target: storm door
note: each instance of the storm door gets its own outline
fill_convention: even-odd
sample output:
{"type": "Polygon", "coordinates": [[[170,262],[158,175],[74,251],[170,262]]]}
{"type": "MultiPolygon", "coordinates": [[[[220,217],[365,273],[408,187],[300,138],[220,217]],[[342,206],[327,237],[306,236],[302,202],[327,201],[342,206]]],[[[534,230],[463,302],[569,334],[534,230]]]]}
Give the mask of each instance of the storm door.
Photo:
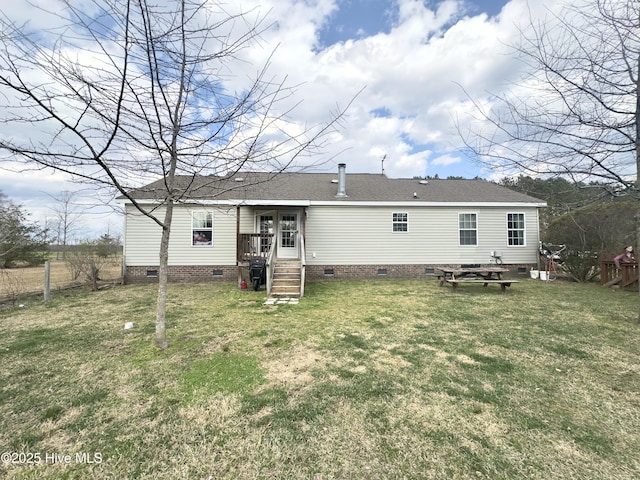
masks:
{"type": "Polygon", "coordinates": [[[278,248],[278,258],[299,258],[298,247],[299,217],[297,213],[282,213],[279,215],[278,248]]]}

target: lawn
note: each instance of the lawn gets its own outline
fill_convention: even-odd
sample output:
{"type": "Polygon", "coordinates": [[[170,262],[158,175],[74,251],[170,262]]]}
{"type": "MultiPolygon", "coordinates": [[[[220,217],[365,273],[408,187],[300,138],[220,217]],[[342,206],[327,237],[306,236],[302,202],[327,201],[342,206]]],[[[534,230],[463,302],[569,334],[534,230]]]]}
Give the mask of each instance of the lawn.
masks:
{"type": "Polygon", "coordinates": [[[299,305],[263,306],[264,292],[241,291],[230,285],[171,285],[168,318],[169,349],[160,351],[153,347],[155,286],[118,286],[101,292],[60,292],[49,305],[30,299],[23,308],[0,310],[0,452],[0,477],[28,479],[56,478],[243,479],[594,479],[632,479],[640,477],[640,328],[637,324],[638,294],[588,285],[524,280],[503,293],[497,288],[468,285],[454,291],[433,281],[391,281],[311,283],[299,305]],[[125,322],[134,322],[134,329],[124,330],[125,322]]]}

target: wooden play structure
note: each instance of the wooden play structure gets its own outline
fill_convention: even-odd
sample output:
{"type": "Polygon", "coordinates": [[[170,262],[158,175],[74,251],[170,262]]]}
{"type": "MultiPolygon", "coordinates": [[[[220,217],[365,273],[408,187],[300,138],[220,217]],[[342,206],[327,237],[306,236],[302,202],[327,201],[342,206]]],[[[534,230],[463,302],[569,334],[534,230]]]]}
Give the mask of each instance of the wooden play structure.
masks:
{"type": "Polygon", "coordinates": [[[611,287],[627,288],[629,289],[638,288],[638,263],[622,263],[620,270],[617,269],[613,261],[614,260],[601,260],[600,265],[600,282],[602,286],[611,287]]]}

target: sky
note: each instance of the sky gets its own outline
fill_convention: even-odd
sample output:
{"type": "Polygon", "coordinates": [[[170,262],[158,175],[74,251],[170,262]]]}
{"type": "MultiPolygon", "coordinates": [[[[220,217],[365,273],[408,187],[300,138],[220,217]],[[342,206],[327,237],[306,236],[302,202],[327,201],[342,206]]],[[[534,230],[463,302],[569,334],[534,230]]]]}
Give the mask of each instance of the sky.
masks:
{"type": "MultiPolygon", "coordinates": [[[[242,78],[246,68],[262,64],[274,52],[268,73],[296,87],[294,98],[299,104],[289,119],[299,125],[314,124],[328,119],[331,112],[352,102],[338,132],[327,147],[321,171],[337,171],[337,163],[346,163],[348,173],[381,173],[394,178],[428,176],[496,179],[495,174],[467,155],[456,127],[467,128],[474,126],[473,110],[469,97],[484,103],[523,76],[523,66],[508,47],[518,40],[519,27],[533,17],[541,16],[557,2],[550,0],[304,0],[239,0],[233,5],[246,11],[254,9],[267,17],[274,27],[265,32],[259,44],[243,52],[244,62],[237,64],[238,78],[242,78]]],[[[49,208],[60,191],[87,188],[70,182],[60,174],[40,171],[13,173],[0,170],[0,191],[31,213],[32,220],[41,222],[53,216],[49,208]]],[[[82,211],[87,237],[92,233],[122,230],[122,220],[107,207],[101,206],[93,194],[84,191],[77,195],[78,211],[82,211]]],[[[11,10],[3,13],[16,21],[30,20],[32,28],[45,22],[26,0],[13,0],[11,10]]],[[[43,5],[51,0],[37,0],[43,5]]]]}

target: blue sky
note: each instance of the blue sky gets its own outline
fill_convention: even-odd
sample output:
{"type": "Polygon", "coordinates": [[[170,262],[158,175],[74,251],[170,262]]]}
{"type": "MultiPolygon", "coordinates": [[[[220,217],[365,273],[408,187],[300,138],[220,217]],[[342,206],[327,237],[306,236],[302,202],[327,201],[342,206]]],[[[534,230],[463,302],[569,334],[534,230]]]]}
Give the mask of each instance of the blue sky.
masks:
{"type": "MultiPolygon", "coordinates": [[[[321,45],[326,46],[351,39],[363,38],[380,32],[389,33],[397,18],[398,12],[398,6],[396,2],[389,0],[338,0],[336,10],[331,14],[327,23],[319,32],[319,40],[321,45]]],[[[506,0],[474,0],[467,3],[465,7],[470,15],[485,13],[491,16],[499,14],[502,8],[506,4],[506,0]]],[[[425,3],[435,6],[442,2],[431,1],[425,3]]]]}
{"type": "MultiPolygon", "coordinates": [[[[343,120],[341,129],[326,148],[323,171],[336,171],[338,163],[347,163],[347,172],[380,173],[384,156],[384,174],[397,178],[419,176],[450,176],[494,178],[496,174],[466,156],[455,123],[462,128],[476,126],[472,107],[462,88],[477,101],[490,106],[493,94],[498,94],[523,75],[522,65],[516,60],[508,46],[517,40],[519,27],[531,17],[543,16],[558,3],[554,0],[441,0],[237,0],[228,6],[267,16],[276,27],[264,33],[261,43],[243,51],[237,63],[229,66],[236,75],[227,80],[227,88],[237,91],[274,52],[269,72],[276,78],[287,78],[288,85],[298,85],[290,104],[300,104],[289,116],[292,125],[302,126],[326,121],[337,106],[344,106],[361,90],[343,120]]],[[[46,204],[57,192],[82,188],[61,175],[48,172],[13,173],[0,170],[0,190],[32,212],[34,219],[41,220],[47,216],[46,204]]],[[[33,28],[46,25],[49,20],[33,9],[27,0],[14,0],[13,7],[3,13],[16,22],[29,21],[33,28]]],[[[90,210],[103,213],[90,222],[90,230],[113,230],[120,220],[107,214],[109,210],[102,207],[90,210]]],[[[89,194],[83,201],[88,205],[96,204],[95,198],[89,194]]],[[[36,0],[46,6],[51,0],[36,0]]]]}

